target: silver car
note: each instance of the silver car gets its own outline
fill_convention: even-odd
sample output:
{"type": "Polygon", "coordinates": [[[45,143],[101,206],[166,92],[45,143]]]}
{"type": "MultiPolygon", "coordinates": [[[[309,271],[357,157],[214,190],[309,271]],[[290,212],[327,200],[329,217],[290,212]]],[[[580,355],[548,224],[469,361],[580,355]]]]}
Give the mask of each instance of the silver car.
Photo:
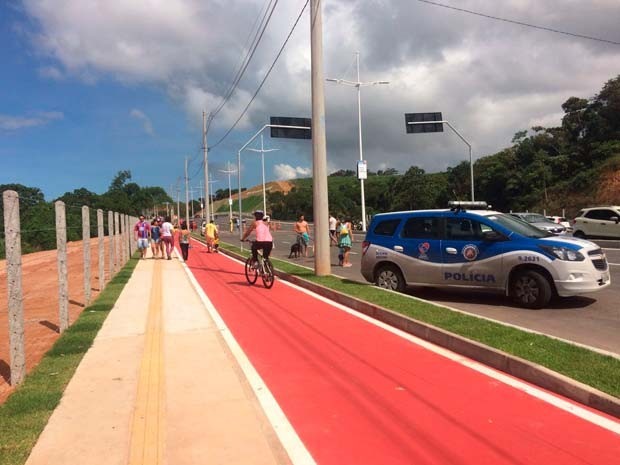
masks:
{"type": "Polygon", "coordinates": [[[556,235],[563,235],[567,233],[567,228],[561,224],[555,223],[547,218],[541,214],[535,213],[529,213],[511,213],[511,215],[524,221],[542,230],[550,233],[556,235]]]}

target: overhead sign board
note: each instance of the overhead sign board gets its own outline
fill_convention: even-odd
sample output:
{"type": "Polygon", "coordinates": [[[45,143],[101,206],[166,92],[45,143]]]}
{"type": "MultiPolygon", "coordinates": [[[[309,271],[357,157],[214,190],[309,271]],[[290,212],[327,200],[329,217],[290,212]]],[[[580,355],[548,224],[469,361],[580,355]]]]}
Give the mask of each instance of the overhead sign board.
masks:
{"type": "Polygon", "coordinates": [[[271,117],[270,119],[270,124],[277,126],[292,126],[297,128],[281,127],[271,127],[271,137],[276,138],[312,139],[311,126],[311,118],[281,117],[271,117]],[[309,129],[299,129],[304,127],[309,129]]]}
{"type": "Polygon", "coordinates": [[[431,112],[429,113],[405,113],[406,129],[406,133],[420,133],[443,132],[443,123],[433,123],[433,121],[442,121],[442,112],[431,112]],[[409,124],[414,123],[416,124],[409,124]]]}
{"type": "Polygon", "coordinates": [[[365,160],[361,160],[357,162],[357,174],[358,180],[367,179],[367,161],[365,160]]]}

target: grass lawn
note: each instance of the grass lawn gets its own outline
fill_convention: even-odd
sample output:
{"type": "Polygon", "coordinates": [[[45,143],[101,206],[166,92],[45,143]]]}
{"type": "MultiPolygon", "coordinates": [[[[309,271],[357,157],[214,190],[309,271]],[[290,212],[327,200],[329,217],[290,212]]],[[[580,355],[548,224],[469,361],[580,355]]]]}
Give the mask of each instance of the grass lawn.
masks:
{"type": "MultiPolygon", "coordinates": [[[[620,398],[620,359],[608,356],[546,336],[531,333],[473,316],[457,312],[396,293],[388,292],[371,285],[331,276],[318,277],[310,270],[282,260],[272,259],[274,265],[277,269],[340,292],[391,310],[423,322],[540,365],[611,395],[620,398]]],[[[222,248],[247,256],[250,252],[228,244],[222,244],[222,248]]]]}
{"type": "Polygon", "coordinates": [[[93,304],[84,309],[77,321],[66,330],[34,370],[29,373],[25,380],[0,408],[0,465],[16,465],[25,463],[37,439],[60,400],[65,389],[85,353],[90,348],[95,337],[133,272],[139,260],[134,258],[130,260],[105,287],[93,304]]]}

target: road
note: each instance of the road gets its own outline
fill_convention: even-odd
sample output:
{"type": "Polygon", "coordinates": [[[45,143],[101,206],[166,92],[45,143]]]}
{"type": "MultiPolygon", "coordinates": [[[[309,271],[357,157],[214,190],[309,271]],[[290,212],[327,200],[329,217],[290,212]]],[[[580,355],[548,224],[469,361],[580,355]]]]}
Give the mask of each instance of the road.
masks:
{"type": "MultiPolygon", "coordinates": [[[[620,256],[619,241],[597,241],[603,247],[610,263],[611,285],[602,291],[587,295],[553,300],[547,308],[539,310],[529,310],[518,307],[507,298],[501,295],[469,291],[448,291],[426,288],[416,288],[407,290],[410,295],[473,314],[539,332],[611,353],[620,355],[620,256]]],[[[349,268],[338,267],[337,248],[331,247],[332,274],[356,281],[365,282],[360,273],[361,249],[362,234],[358,234],[353,245],[351,259],[353,266],[349,268]]],[[[283,230],[274,232],[275,249],[272,254],[277,258],[294,262],[311,268],[315,266],[313,258],[289,259],[290,246],[295,237],[289,226],[283,230]]],[[[223,230],[221,240],[238,245],[238,233],[232,234],[223,230]]]]}
{"type": "MultiPolygon", "coordinates": [[[[192,249],[187,265],[227,327],[219,330],[232,334],[264,383],[250,382],[263,396],[268,389],[313,460],[302,463],[340,464],[444,464],[477,465],[482,463],[503,464],[612,464],[620,454],[620,422],[584,408],[412,337],[280,280],[269,290],[258,284],[251,287],[245,279],[242,264],[222,254],[207,254],[199,244],[192,249]]],[[[266,407],[268,417],[274,412],[266,407]]]]}

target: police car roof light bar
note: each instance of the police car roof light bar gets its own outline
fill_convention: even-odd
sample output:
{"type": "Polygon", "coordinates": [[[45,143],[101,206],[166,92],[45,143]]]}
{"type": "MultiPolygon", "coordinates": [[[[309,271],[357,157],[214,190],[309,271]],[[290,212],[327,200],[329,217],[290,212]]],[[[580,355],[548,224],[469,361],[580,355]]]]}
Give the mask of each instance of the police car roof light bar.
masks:
{"type": "Polygon", "coordinates": [[[467,209],[476,209],[487,210],[487,203],[484,201],[449,201],[448,204],[449,208],[453,211],[464,211],[467,209]]]}

